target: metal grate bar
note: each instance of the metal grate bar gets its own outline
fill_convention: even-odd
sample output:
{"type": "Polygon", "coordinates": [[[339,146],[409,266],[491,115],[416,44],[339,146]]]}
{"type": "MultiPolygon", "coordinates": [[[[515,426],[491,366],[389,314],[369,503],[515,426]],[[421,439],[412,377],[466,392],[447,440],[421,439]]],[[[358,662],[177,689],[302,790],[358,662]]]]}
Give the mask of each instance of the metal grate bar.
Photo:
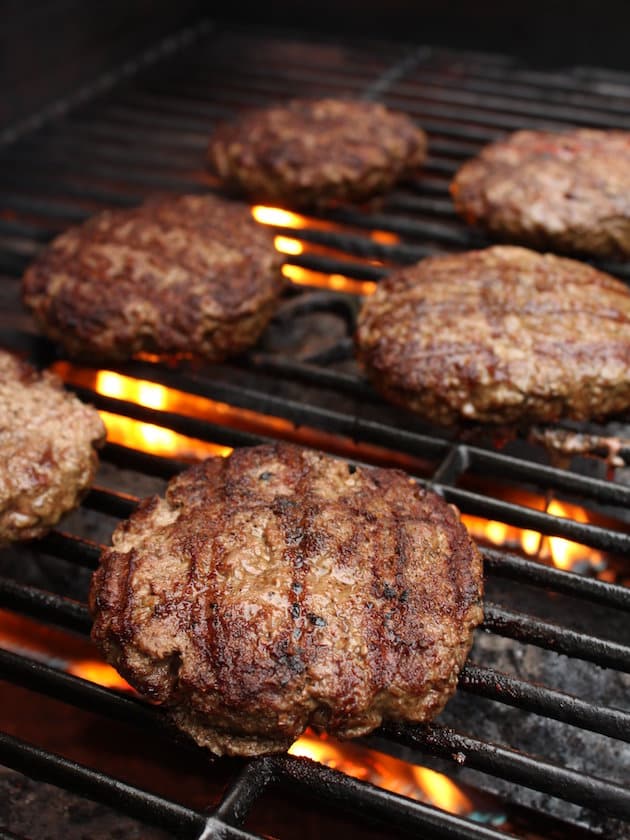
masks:
{"type": "Polygon", "coordinates": [[[226,446],[242,446],[253,445],[263,442],[263,437],[228,427],[221,426],[210,422],[169,411],[154,409],[124,400],[106,396],[81,387],[74,387],[74,391],[85,400],[91,402],[96,408],[143,422],[162,426],[189,437],[226,446]]]}
{"type": "MultiPolygon", "coordinates": [[[[134,363],[127,365],[110,367],[116,372],[141,379],[146,379],[205,398],[252,410],[262,415],[271,415],[284,418],[301,426],[307,425],[375,444],[380,444],[412,454],[438,457],[447,451],[448,442],[438,438],[411,432],[359,417],[274,395],[265,391],[210,379],[197,375],[183,366],[177,372],[142,363],[134,363]]],[[[149,409],[143,409],[143,413],[137,419],[152,417],[150,421],[166,427],[169,413],[156,411],[152,414],[143,414],[149,409]]],[[[97,402],[97,395],[90,391],[77,389],[82,396],[93,402],[97,402]]],[[[213,430],[212,442],[231,445],[225,436],[227,430],[223,429],[223,439],[215,439],[213,430]]],[[[120,401],[120,410],[131,408],[131,404],[120,401]]],[[[229,366],[220,369],[230,371],[229,366]]]]}
{"type": "Polygon", "coordinates": [[[178,837],[198,837],[206,828],[207,818],[203,815],[160,796],[157,796],[52,753],[47,752],[10,735],[0,732],[0,760],[3,764],[29,776],[82,794],[149,823],[165,827],[176,833],[178,837]]]}
{"type": "Polygon", "coordinates": [[[516,479],[520,482],[534,482],[539,486],[558,489],[566,492],[584,494],[595,500],[627,508],[630,504],[630,487],[617,483],[579,474],[537,463],[530,462],[501,453],[492,452],[474,447],[466,447],[466,457],[473,472],[487,475],[489,471],[501,471],[499,475],[516,479]]]}
{"type": "Polygon", "coordinates": [[[458,684],[460,688],[473,694],[506,704],[614,738],[630,742],[630,712],[597,706],[586,702],[574,696],[521,680],[509,675],[469,662],[461,672],[458,684]]]}
{"type": "Polygon", "coordinates": [[[606,551],[630,554],[630,535],[594,525],[563,518],[512,503],[498,500],[458,488],[446,487],[438,485],[433,488],[442,493],[447,500],[456,504],[463,512],[501,521],[514,526],[539,531],[547,535],[564,537],[576,542],[606,551]]]}
{"type": "Polygon", "coordinates": [[[404,94],[410,94],[408,102],[419,103],[418,108],[424,107],[424,103],[442,103],[462,108],[461,118],[468,118],[468,108],[473,108],[480,121],[497,113],[505,114],[510,121],[508,127],[517,129],[525,123],[537,125],[546,120],[554,124],[565,123],[569,126],[580,125],[608,128],[615,127],[627,129],[630,125],[627,113],[623,114],[619,110],[611,112],[604,108],[598,109],[584,105],[580,107],[556,102],[549,104],[539,99],[534,103],[488,92],[478,93],[449,87],[428,84],[423,78],[421,83],[414,84],[413,91],[408,91],[401,85],[396,88],[396,100],[403,108],[404,94]]]}
{"type": "Polygon", "coordinates": [[[506,101],[507,107],[511,108],[525,106],[526,112],[519,110],[519,113],[529,113],[532,107],[529,103],[540,105],[543,99],[547,109],[559,104],[563,109],[567,106],[582,114],[584,108],[589,113],[608,116],[608,128],[614,115],[627,116],[628,110],[628,102],[623,100],[630,100],[630,88],[624,94],[620,90],[616,96],[594,93],[584,89],[578,92],[562,89],[515,82],[512,75],[508,81],[498,75],[495,79],[477,78],[474,73],[452,80],[445,75],[441,75],[432,68],[423,67],[421,72],[414,80],[408,79],[397,85],[396,92],[400,95],[413,97],[418,88],[437,92],[457,90],[484,99],[488,94],[494,102],[506,101]]]}
{"type": "Polygon", "coordinates": [[[269,760],[265,758],[260,758],[249,761],[226,792],[213,814],[218,817],[224,822],[231,825],[241,825],[246,817],[248,812],[273,779],[273,769],[269,760]]]}
{"type": "Polygon", "coordinates": [[[101,458],[112,464],[142,473],[163,478],[168,480],[190,465],[178,460],[153,454],[114,443],[107,443],[100,453],[101,458]]]}
{"type": "Polygon", "coordinates": [[[172,738],[177,736],[177,731],[169,725],[166,717],[148,704],[131,696],[126,696],[28,658],[0,648],[0,674],[3,679],[8,679],[21,686],[73,705],[141,728],[151,732],[155,731],[172,738]]]}
{"type": "Polygon", "coordinates": [[[425,804],[401,797],[306,759],[299,759],[286,755],[266,759],[272,766],[277,777],[292,788],[335,804],[364,818],[368,817],[390,826],[394,824],[415,831],[422,829],[422,838],[433,840],[505,840],[514,836],[469,821],[425,804]]]}
{"type": "Polygon", "coordinates": [[[404,727],[394,724],[388,724],[381,729],[385,736],[401,744],[417,750],[429,750],[432,754],[452,759],[454,755],[467,767],[520,784],[582,806],[602,810],[625,819],[630,819],[630,790],[615,783],[556,765],[509,749],[468,737],[449,729],[430,724],[424,727],[404,727]]]}
{"type": "MultiPolygon", "coordinates": [[[[43,174],[41,170],[35,170],[29,173],[28,179],[20,177],[20,173],[0,173],[0,181],[12,188],[19,188],[37,192],[37,197],[49,195],[54,197],[62,195],[71,199],[76,198],[87,201],[115,207],[129,207],[139,203],[143,199],[141,195],[130,194],[128,190],[114,188],[110,185],[106,188],[89,186],[87,174],[79,174],[73,175],[67,172],[52,171],[43,174]]],[[[18,203],[25,197],[20,195],[18,203]]]]}
{"type": "MultiPolygon", "coordinates": [[[[604,71],[600,82],[600,68],[588,68],[582,73],[578,67],[566,71],[548,72],[525,69],[513,63],[508,72],[502,67],[494,67],[486,63],[465,62],[466,80],[460,72],[459,78],[464,82],[473,80],[475,84],[484,83],[499,85],[500,89],[515,87],[518,96],[523,86],[527,86],[539,99],[547,95],[561,97],[573,94],[577,97],[582,96],[588,100],[592,95],[597,102],[601,97],[611,99],[630,96],[630,77],[626,74],[613,75],[608,71],[604,71]]],[[[465,55],[449,57],[448,51],[440,49],[438,72],[440,68],[445,72],[441,78],[446,77],[450,69],[462,67],[461,60],[465,60],[465,55]]]]}
{"type": "Polygon", "coordinates": [[[38,545],[42,552],[82,566],[91,570],[96,569],[102,547],[92,541],[67,533],[58,530],[54,530],[39,540],[38,545]]]}
{"type": "Polygon", "coordinates": [[[58,626],[87,635],[90,631],[92,622],[86,605],[70,599],[59,596],[47,591],[16,583],[10,579],[0,577],[0,607],[11,609],[36,619],[48,621],[58,626]]]}
{"type": "Polygon", "coordinates": [[[120,518],[127,518],[135,509],[139,501],[138,497],[109,490],[93,484],[90,490],[84,500],[83,505],[87,508],[110,516],[114,516],[120,518]]]}
{"type": "Polygon", "coordinates": [[[548,623],[528,615],[505,609],[486,601],[484,605],[484,628],[500,635],[570,656],[592,662],[598,666],[614,668],[630,674],[630,647],[625,645],[584,634],[554,624],[548,623]]]}
{"type": "Polygon", "coordinates": [[[585,599],[611,607],[628,611],[630,607],[630,588],[586,577],[567,570],[562,570],[500,551],[495,549],[483,548],[484,570],[498,577],[508,578],[554,590],[571,596],[585,599]]]}
{"type": "Polygon", "coordinates": [[[332,388],[346,395],[359,396],[366,400],[376,402],[381,400],[365,379],[353,374],[325,368],[313,363],[276,357],[269,354],[255,352],[248,357],[247,364],[243,366],[244,370],[253,368],[261,372],[276,374],[319,387],[332,388]]]}

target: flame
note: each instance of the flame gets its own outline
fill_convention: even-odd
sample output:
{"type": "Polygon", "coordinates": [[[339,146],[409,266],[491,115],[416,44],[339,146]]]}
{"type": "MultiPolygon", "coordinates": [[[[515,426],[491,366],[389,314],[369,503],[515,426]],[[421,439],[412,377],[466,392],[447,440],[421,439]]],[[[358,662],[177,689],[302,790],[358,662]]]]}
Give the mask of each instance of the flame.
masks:
{"type": "Polygon", "coordinates": [[[274,248],[281,253],[292,255],[298,255],[304,253],[304,247],[303,243],[296,239],[283,236],[276,236],[274,239],[274,248]]]}
{"type": "Polygon", "coordinates": [[[109,664],[95,658],[95,651],[90,641],[24,616],[18,616],[8,611],[0,610],[0,641],[3,648],[38,661],[49,663],[52,659],[71,674],[107,687],[128,691],[134,690],[109,664]]]}
{"type": "Polygon", "coordinates": [[[135,691],[118,673],[113,667],[104,662],[96,660],[79,660],[71,663],[67,668],[68,673],[93,683],[109,688],[127,691],[135,691]]]}
{"type": "Polygon", "coordinates": [[[392,232],[388,231],[379,230],[375,230],[370,233],[370,237],[375,241],[381,244],[397,244],[401,242],[400,236],[392,232]]]}
{"type": "Polygon", "coordinates": [[[279,208],[266,206],[256,205],[251,208],[251,212],[254,219],[258,222],[262,224],[279,227],[302,228],[309,226],[309,219],[301,215],[279,208]]]}
{"type": "MultiPolygon", "coordinates": [[[[593,565],[599,565],[603,559],[602,553],[569,540],[558,537],[548,537],[550,555],[555,566],[562,569],[571,569],[578,563],[582,562],[586,559],[593,565]]],[[[590,521],[587,512],[581,507],[552,499],[547,508],[547,512],[558,517],[569,518],[577,522],[586,523],[590,521]]]]}
{"type": "MultiPolygon", "coordinates": [[[[588,564],[594,567],[603,566],[604,554],[592,548],[557,536],[547,536],[535,531],[517,528],[504,523],[465,514],[460,517],[472,535],[495,545],[508,546],[513,545],[519,547],[526,555],[550,562],[558,568],[568,570],[574,569],[578,565],[588,564]]],[[[587,523],[591,521],[588,512],[582,507],[553,499],[548,503],[541,497],[533,505],[531,498],[527,499],[527,506],[542,510],[556,517],[569,518],[578,522],[587,523]]],[[[524,502],[516,497],[514,501],[524,502]]]]}
{"type": "Polygon", "coordinates": [[[107,438],[109,442],[144,451],[164,457],[178,457],[185,460],[194,459],[202,459],[213,456],[226,456],[233,452],[231,448],[191,438],[157,425],[140,422],[129,418],[104,411],[99,412],[107,430],[107,438]]]}
{"type": "Polygon", "coordinates": [[[289,264],[285,264],[282,268],[282,273],[286,278],[299,285],[306,285],[332,289],[360,295],[370,295],[376,291],[377,283],[370,281],[361,281],[338,274],[329,275],[289,264]]]}
{"type": "Polygon", "coordinates": [[[452,813],[467,814],[472,808],[472,802],[448,777],[427,768],[413,765],[401,760],[375,751],[355,742],[338,742],[326,735],[316,736],[308,731],[289,748],[290,754],[309,758],[360,780],[367,781],[391,792],[424,802],[428,802],[452,813]]]}
{"type": "MultiPolygon", "coordinates": [[[[376,288],[376,282],[355,280],[340,274],[327,274],[292,265],[283,265],[282,272],[286,278],[297,284],[321,287],[355,294],[366,295],[373,293],[376,288]]],[[[300,215],[280,208],[258,205],[251,207],[252,218],[262,224],[285,228],[302,229],[307,227],[317,230],[348,230],[342,226],[329,221],[300,215]]],[[[284,235],[277,235],[274,239],[274,246],[278,252],[291,256],[295,256],[307,253],[341,257],[347,259],[347,253],[328,246],[302,241],[296,238],[284,235]]],[[[374,230],[368,234],[373,241],[383,244],[395,244],[400,242],[400,237],[388,231],[374,230]]],[[[384,265],[382,260],[353,255],[353,261],[380,266],[384,265]]]]}
{"type": "MultiPolygon", "coordinates": [[[[426,475],[432,466],[420,458],[373,444],[356,442],[352,439],[306,426],[298,426],[286,419],[249,410],[110,371],[96,371],[77,367],[67,362],[57,362],[51,368],[68,383],[97,391],[104,395],[139,403],[143,400],[159,401],[164,409],[178,414],[202,419],[216,424],[302,444],[346,457],[386,466],[396,466],[421,475],[426,475]]],[[[102,410],[101,414],[108,430],[108,441],[168,457],[191,458],[197,459],[215,455],[225,456],[231,453],[232,448],[190,438],[159,426],[141,422],[102,410]]]]}

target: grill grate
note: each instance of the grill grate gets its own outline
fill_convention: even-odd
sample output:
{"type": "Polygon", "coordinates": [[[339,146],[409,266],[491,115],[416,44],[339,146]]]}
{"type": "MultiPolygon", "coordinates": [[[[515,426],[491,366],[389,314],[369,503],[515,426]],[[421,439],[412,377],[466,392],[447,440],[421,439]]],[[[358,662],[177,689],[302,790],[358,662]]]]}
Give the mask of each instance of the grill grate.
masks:
{"type": "MultiPolygon", "coordinates": [[[[202,167],[207,138],[214,121],[242,108],[293,96],[343,95],[377,99],[412,114],[430,132],[431,154],[424,176],[391,194],[376,212],[346,209],[309,216],[306,228],[278,228],[278,232],[321,249],[286,258],[288,264],[311,272],[377,282],[391,265],[413,262],[433,252],[483,246],[485,239],[456,220],[447,193],[448,180],[460,162],[503,131],[526,127],[566,128],[569,124],[629,128],[630,76],[587,68],[551,73],[524,69],[508,58],[376,44],[350,44],[275,33],[223,29],[202,24],[196,38],[190,32],[163,51],[165,57],[131,77],[128,67],[112,89],[100,83],[28,124],[33,130],[0,151],[0,187],[4,192],[0,220],[0,296],[8,314],[0,316],[0,342],[25,351],[42,366],[56,361],[55,350],[35,333],[18,305],[18,276],[41,245],[69,224],[80,221],[104,206],[131,206],[153,190],[203,191],[215,186],[202,167]],[[387,245],[369,235],[375,230],[395,233],[402,241],[387,245]]],[[[382,403],[350,363],[356,296],[307,286],[293,289],[278,317],[281,324],[322,312],[339,316],[347,335],[324,350],[297,358],[259,348],[242,359],[204,371],[182,362],[176,369],[144,361],[114,367],[115,371],[342,439],[379,448],[380,458],[413,457],[426,468],[418,477],[466,513],[569,540],[628,559],[630,536],[627,530],[560,518],[473,488],[466,481],[481,476],[571,496],[622,516],[630,501],[630,487],[601,477],[548,466],[531,456],[531,450],[498,451],[489,443],[463,444],[382,403]]],[[[0,738],[0,763],[106,803],[148,822],[161,824],[179,837],[253,837],[239,827],[267,789],[277,784],[317,801],[427,837],[497,840],[512,835],[387,792],[303,758],[279,756],[247,762],[210,816],[127,784],[4,734],[0,738]]],[[[379,749],[398,744],[415,756],[465,757],[466,766],[600,813],[604,822],[584,836],[625,836],[611,816],[630,822],[630,792],[622,784],[529,755],[439,725],[418,728],[389,726],[365,741],[379,749]]],[[[501,671],[481,662],[468,662],[459,684],[468,699],[477,696],[624,742],[630,741],[630,712],[584,699],[501,671]]],[[[16,653],[0,650],[0,678],[180,743],[181,739],[150,706],[16,653]]],[[[594,630],[577,631],[558,621],[518,612],[508,604],[488,602],[484,627],[489,633],[629,674],[630,645],[594,630]]],[[[548,567],[501,550],[485,549],[486,578],[574,599],[579,610],[620,614],[630,610],[630,589],[548,567]]],[[[252,444],[279,433],[270,427],[243,429],[102,395],[78,384],[76,390],[100,409],[157,425],[196,439],[226,446],[252,444]]],[[[85,635],[90,631],[87,605],[5,576],[0,577],[0,607],[85,635]]],[[[96,567],[99,544],[58,529],[39,543],[39,551],[78,569],[96,567]]],[[[179,462],[109,443],[103,461],[166,479],[182,467],[179,462]]],[[[116,519],[129,515],[139,499],[122,491],[95,486],[82,507],[116,519]]],[[[629,281],[630,266],[602,266],[629,281]]]]}

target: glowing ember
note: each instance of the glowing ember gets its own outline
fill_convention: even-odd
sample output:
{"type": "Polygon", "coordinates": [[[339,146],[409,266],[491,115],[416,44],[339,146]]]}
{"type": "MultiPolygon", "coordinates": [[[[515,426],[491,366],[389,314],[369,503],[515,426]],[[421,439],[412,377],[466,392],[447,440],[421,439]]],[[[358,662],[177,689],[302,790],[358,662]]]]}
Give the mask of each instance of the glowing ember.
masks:
{"type": "Polygon", "coordinates": [[[281,271],[286,278],[299,285],[306,285],[333,289],[354,294],[365,295],[373,294],[377,287],[376,283],[372,281],[360,281],[338,274],[329,275],[292,265],[284,265],[281,271]]]}
{"type": "Polygon", "coordinates": [[[381,788],[419,801],[428,802],[452,813],[465,814],[472,810],[472,803],[464,793],[446,776],[424,767],[419,767],[367,748],[356,742],[338,742],[324,735],[318,737],[310,733],[306,733],[289,748],[290,754],[309,758],[358,779],[369,782],[381,788]]]}

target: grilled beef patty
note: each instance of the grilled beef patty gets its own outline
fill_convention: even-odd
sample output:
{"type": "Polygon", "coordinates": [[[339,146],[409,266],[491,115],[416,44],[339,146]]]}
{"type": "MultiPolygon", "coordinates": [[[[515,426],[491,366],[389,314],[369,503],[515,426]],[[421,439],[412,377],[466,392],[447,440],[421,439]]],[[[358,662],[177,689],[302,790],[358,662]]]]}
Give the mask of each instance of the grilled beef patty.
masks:
{"type": "Polygon", "coordinates": [[[520,131],[483,149],[478,157],[465,163],[457,173],[451,187],[457,211],[470,223],[477,223],[501,239],[567,252],[577,252],[622,258],[630,257],[630,132],[585,130],[557,134],[546,132],[520,131]]]}
{"type": "Polygon", "coordinates": [[[124,359],[141,352],[173,355],[182,354],[199,356],[214,362],[244,350],[255,342],[270,319],[282,285],[279,254],[274,250],[272,233],[254,222],[246,206],[208,195],[184,196],[150,201],[136,209],[103,212],[56,238],[27,270],[23,282],[24,298],[42,329],[72,356],[100,359],[124,359]]]}
{"type": "Polygon", "coordinates": [[[426,157],[426,134],[406,115],[389,111],[382,105],[369,102],[326,99],[317,101],[295,100],[286,105],[247,112],[234,123],[221,125],[212,136],[208,151],[210,167],[227,186],[238,189],[256,200],[308,207],[343,201],[360,201],[385,191],[402,178],[418,169],[426,157]]]}
{"type": "Polygon", "coordinates": [[[92,481],[98,462],[96,450],[105,439],[105,428],[96,410],[82,403],[73,395],[65,391],[60,380],[50,373],[39,373],[11,353],[0,350],[0,545],[41,536],[60,519],[63,514],[74,508],[92,481]]]}
{"type": "Polygon", "coordinates": [[[630,292],[622,282],[577,261],[510,246],[496,246],[484,250],[432,257],[391,274],[365,302],[358,320],[357,353],[377,389],[392,402],[411,409],[435,424],[450,425],[469,420],[487,423],[526,423],[554,421],[564,417],[579,420],[598,418],[630,408],[630,292]]]}
{"type": "Polygon", "coordinates": [[[481,620],[482,567],[480,555],[452,507],[399,471],[353,466],[325,455],[283,443],[235,451],[228,459],[212,458],[171,480],[165,498],[151,497],[113,533],[113,547],[105,550],[91,586],[90,605],[95,619],[92,636],[107,658],[140,692],[168,707],[175,722],[198,742],[218,754],[253,755],[283,750],[310,725],[345,738],[369,733],[385,719],[420,722],[437,716],[451,695],[471,644],[472,631],[481,620]]]}

